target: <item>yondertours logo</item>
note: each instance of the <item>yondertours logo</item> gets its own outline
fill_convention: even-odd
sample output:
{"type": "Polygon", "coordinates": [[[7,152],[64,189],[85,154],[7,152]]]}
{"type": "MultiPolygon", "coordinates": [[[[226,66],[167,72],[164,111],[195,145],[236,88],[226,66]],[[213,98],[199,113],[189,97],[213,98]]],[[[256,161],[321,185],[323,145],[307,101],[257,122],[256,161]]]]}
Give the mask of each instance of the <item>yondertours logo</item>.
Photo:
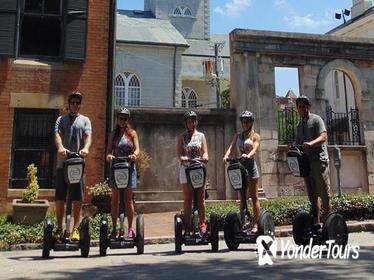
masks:
{"type": "MultiPolygon", "coordinates": [[[[335,244],[335,240],[330,240],[326,241],[326,244],[320,245],[313,245],[313,239],[310,240],[308,245],[295,245],[289,240],[280,240],[280,259],[320,259],[323,257],[327,259],[353,259],[355,260],[359,258],[359,252],[360,246],[347,244],[346,246],[335,244]]],[[[257,238],[256,242],[258,251],[258,264],[261,266],[266,265],[272,265],[277,257],[278,247],[278,243],[275,238],[268,236],[262,235],[257,238]]]]}

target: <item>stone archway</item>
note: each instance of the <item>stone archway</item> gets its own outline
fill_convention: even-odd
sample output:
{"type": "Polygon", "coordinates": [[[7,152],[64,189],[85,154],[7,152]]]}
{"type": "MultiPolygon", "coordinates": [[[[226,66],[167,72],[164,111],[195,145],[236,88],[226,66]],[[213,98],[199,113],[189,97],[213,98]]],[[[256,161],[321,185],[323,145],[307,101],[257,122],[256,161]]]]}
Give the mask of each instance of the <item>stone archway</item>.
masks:
{"type": "Polygon", "coordinates": [[[317,83],[315,93],[315,99],[326,99],[325,88],[325,83],[329,73],[332,71],[337,70],[342,71],[349,78],[352,83],[355,96],[356,105],[361,110],[361,100],[367,98],[368,93],[366,80],[360,69],[353,64],[353,63],[348,60],[336,59],[329,62],[325,65],[321,69],[317,78],[317,83]]]}

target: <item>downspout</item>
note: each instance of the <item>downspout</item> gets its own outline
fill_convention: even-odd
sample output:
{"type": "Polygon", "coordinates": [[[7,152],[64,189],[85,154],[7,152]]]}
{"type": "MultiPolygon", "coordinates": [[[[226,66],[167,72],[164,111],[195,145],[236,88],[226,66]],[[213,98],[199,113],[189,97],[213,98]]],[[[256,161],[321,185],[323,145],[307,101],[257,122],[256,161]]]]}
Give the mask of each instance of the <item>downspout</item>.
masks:
{"type": "Polygon", "coordinates": [[[174,46],[174,50],[173,65],[173,107],[176,107],[176,58],[177,46],[174,46]]]}
{"type": "MultiPolygon", "coordinates": [[[[112,129],[113,115],[112,109],[113,105],[113,98],[114,78],[113,80],[115,69],[115,58],[116,36],[116,24],[117,4],[117,0],[110,1],[109,30],[108,55],[108,60],[107,83],[107,87],[106,110],[106,116],[105,139],[105,143],[104,156],[105,156],[109,135],[112,129]]],[[[106,164],[104,167],[104,178],[108,178],[109,172],[106,164]]]]}

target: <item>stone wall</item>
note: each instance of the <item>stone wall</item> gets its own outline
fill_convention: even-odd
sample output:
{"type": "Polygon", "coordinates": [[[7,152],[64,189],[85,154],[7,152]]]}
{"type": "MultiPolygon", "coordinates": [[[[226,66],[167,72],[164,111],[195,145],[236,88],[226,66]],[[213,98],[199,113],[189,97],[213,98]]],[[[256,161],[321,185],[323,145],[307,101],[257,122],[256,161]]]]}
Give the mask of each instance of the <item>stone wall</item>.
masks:
{"type": "MultiPolygon", "coordinates": [[[[133,109],[131,112],[133,125],[139,135],[140,147],[146,151],[151,158],[150,167],[142,177],[137,191],[180,191],[179,176],[179,163],[176,152],[177,136],[185,130],[183,116],[185,109],[133,109]]],[[[209,160],[207,167],[207,175],[210,189],[218,199],[231,199],[231,190],[226,188],[225,175],[225,169],[222,160],[225,150],[229,145],[234,132],[235,114],[232,110],[206,110],[196,110],[199,116],[199,121],[198,130],[204,133],[206,136],[208,146],[209,160]]]]}
{"type": "MultiPolygon", "coordinates": [[[[231,83],[232,105],[238,112],[247,109],[255,113],[255,127],[262,137],[260,159],[262,174],[262,185],[268,198],[280,195],[294,195],[303,193],[303,180],[291,176],[286,165],[285,156],[285,148],[278,145],[274,67],[294,67],[299,69],[300,94],[306,95],[310,98],[312,105],[311,111],[320,115],[325,119],[326,99],[323,86],[330,68],[334,65],[340,70],[345,72],[352,81],[360,112],[362,146],[355,146],[348,149],[342,149],[343,157],[347,162],[346,166],[351,166],[355,159],[359,160],[360,164],[354,167],[359,171],[353,174],[343,174],[342,179],[354,176],[361,183],[349,191],[368,191],[372,193],[374,189],[374,163],[373,124],[372,111],[374,107],[374,89],[373,82],[374,68],[374,39],[355,39],[333,36],[249,30],[242,30],[236,29],[230,35],[231,65],[231,83]]],[[[336,185],[336,177],[333,165],[330,165],[332,185],[336,185]]],[[[345,173],[349,173],[350,169],[345,167],[345,173]]],[[[240,123],[237,121],[237,128],[240,129],[240,123]]]]}

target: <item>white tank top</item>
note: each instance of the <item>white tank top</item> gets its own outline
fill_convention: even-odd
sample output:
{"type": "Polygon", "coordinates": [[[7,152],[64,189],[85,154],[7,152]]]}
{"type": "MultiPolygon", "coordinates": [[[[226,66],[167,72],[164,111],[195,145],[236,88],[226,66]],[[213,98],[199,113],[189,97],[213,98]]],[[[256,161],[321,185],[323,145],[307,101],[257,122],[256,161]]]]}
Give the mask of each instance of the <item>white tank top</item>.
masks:
{"type": "Polygon", "coordinates": [[[240,153],[244,154],[242,153],[248,154],[253,148],[254,143],[251,138],[244,139],[244,137],[242,133],[239,133],[237,139],[237,145],[240,152],[240,153]]]}

